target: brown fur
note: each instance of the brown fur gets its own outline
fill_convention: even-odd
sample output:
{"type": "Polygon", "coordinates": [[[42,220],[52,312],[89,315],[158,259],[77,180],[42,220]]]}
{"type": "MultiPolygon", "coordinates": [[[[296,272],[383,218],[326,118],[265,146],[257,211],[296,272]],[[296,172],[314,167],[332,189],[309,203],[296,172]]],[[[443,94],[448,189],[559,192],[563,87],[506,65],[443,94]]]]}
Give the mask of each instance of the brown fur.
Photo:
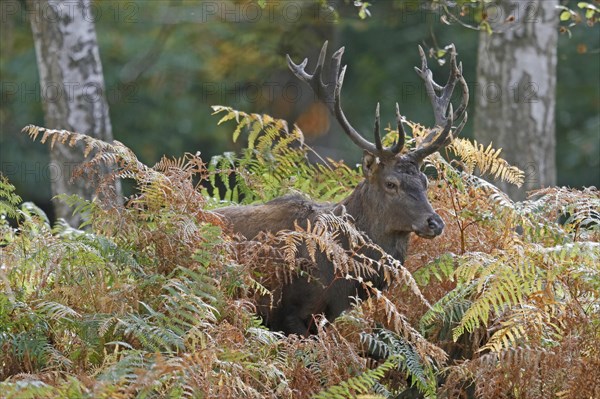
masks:
{"type": "MultiPolygon", "coordinates": [[[[314,202],[299,195],[286,196],[258,205],[224,207],[215,211],[227,219],[234,231],[252,240],[261,232],[276,233],[283,230],[294,230],[294,222],[306,227],[306,221],[313,222],[319,214],[335,211],[343,206],[354,219],[356,227],[367,234],[370,238],[392,256],[403,261],[406,254],[409,235],[412,231],[430,238],[442,233],[443,221],[433,210],[426,197],[427,184],[425,176],[420,172],[417,164],[409,157],[399,155],[388,159],[378,159],[367,152],[363,159],[364,181],[359,184],[349,196],[338,204],[314,202]]],[[[365,288],[357,281],[334,276],[334,265],[322,254],[317,255],[317,280],[308,281],[305,277],[296,277],[290,283],[280,287],[281,301],[271,307],[259,306],[259,312],[270,329],[304,335],[315,331],[313,320],[314,315],[323,314],[330,322],[351,306],[353,297],[365,298],[366,294],[365,288]]],[[[384,278],[380,275],[361,277],[380,289],[385,288],[384,278]]]]}
{"type": "MultiPolygon", "coordinates": [[[[321,204],[296,196],[286,196],[261,205],[221,208],[218,212],[230,221],[233,230],[251,240],[263,231],[274,233],[284,230],[292,230],[295,222],[305,226],[307,221],[313,222],[317,215],[343,207],[354,218],[356,227],[389,254],[403,262],[406,255],[409,236],[413,231],[422,237],[432,238],[442,233],[444,224],[440,216],[435,213],[427,199],[427,179],[419,169],[420,163],[429,155],[437,151],[451,140],[451,131],[454,120],[463,119],[453,133],[458,134],[467,121],[468,87],[462,75],[462,65],[457,65],[454,47],[450,51],[451,76],[445,86],[435,83],[428,67],[425,51],[419,47],[422,64],[416,71],[424,81],[433,108],[437,126],[444,128],[440,133],[434,128],[418,147],[407,154],[401,155],[405,137],[399,107],[396,103],[396,115],[399,141],[387,148],[383,147],[379,131],[380,123],[379,104],[376,108],[374,133],[375,144],[365,140],[349,123],[342,109],[340,95],[346,69],[340,65],[344,47],[332,54],[330,68],[323,68],[328,47],[326,41],[321,50],[314,72],[310,74],[306,71],[307,59],[297,65],[287,56],[289,69],[301,80],[307,83],[335,117],[351,140],[364,151],[363,168],[365,178],[341,204],[321,204]],[[461,104],[455,113],[450,102],[454,88],[459,82],[463,90],[461,104]]],[[[322,253],[316,258],[317,278],[310,281],[303,277],[297,277],[281,287],[281,300],[270,309],[259,306],[259,311],[270,328],[290,333],[305,335],[315,331],[313,321],[314,315],[324,314],[330,322],[351,306],[351,297],[365,297],[367,292],[359,281],[335,276],[335,267],[322,253]]],[[[358,276],[380,289],[385,287],[383,276],[378,275],[358,276]]]]}

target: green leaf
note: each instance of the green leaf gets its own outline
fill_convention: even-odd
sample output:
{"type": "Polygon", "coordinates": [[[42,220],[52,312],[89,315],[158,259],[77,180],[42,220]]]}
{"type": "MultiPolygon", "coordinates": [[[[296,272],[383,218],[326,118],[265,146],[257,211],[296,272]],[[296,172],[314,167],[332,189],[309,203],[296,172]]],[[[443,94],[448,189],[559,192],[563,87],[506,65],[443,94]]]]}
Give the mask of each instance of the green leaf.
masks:
{"type": "Polygon", "coordinates": [[[566,21],[570,19],[571,17],[571,12],[566,10],[562,12],[561,12],[560,16],[560,20],[562,21],[566,21]]]}
{"type": "Polygon", "coordinates": [[[592,19],[594,17],[595,11],[596,10],[589,8],[591,9],[587,9],[585,15],[587,19],[592,19]]]}
{"type": "Polygon", "coordinates": [[[488,35],[490,35],[494,32],[493,31],[490,24],[486,21],[482,21],[481,26],[482,29],[485,30],[488,35]]]}

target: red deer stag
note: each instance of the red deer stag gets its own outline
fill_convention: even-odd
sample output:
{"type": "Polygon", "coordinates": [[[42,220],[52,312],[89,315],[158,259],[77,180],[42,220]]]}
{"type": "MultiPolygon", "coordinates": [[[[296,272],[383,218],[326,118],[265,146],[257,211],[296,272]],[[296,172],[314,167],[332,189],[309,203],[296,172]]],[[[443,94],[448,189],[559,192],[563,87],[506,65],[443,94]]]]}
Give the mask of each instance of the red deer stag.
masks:
{"type": "MultiPolygon", "coordinates": [[[[306,72],[307,59],[297,66],[287,57],[289,67],[299,79],[309,84],[319,99],[325,103],[352,141],[364,151],[362,163],[364,179],[349,196],[337,204],[315,202],[298,195],[285,196],[260,205],[230,206],[215,210],[230,222],[233,230],[251,240],[262,232],[276,233],[283,230],[294,230],[294,222],[305,227],[308,221],[312,224],[320,214],[333,212],[342,206],[354,220],[355,226],[389,254],[402,262],[405,258],[409,237],[413,232],[422,237],[433,238],[443,233],[444,222],[432,208],[427,198],[427,177],[419,170],[424,158],[451,142],[453,122],[463,118],[453,133],[458,134],[465,125],[467,118],[468,88],[462,74],[462,64],[457,65],[454,46],[451,51],[451,74],[444,87],[434,81],[423,50],[419,47],[422,64],[421,69],[414,68],[423,80],[434,111],[436,127],[431,130],[417,149],[401,154],[404,144],[404,133],[397,103],[396,109],[399,140],[391,146],[384,149],[379,132],[380,119],[378,103],[375,118],[375,143],[369,142],[352,127],[343,112],[340,97],[346,66],[340,69],[343,47],[333,54],[329,73],[324,68],[327,45],[326,41],[321,50],[313,75],[306,72]],[[462,102],[454,113],[450,98],[457,82],[462,86],[462,102]]],[[[365,298],[368,294],[364,281],[379,289],[385,288],[385,281],[381,272],[351,280],[335,274],[335,266],[321,253],[316,259],[315,270],[316,278],[296,277],[279,289],[279,301],[271,306],[258,306],[259,312],[270,329],[288,334],[308,335],[315,332],[314,315],[323,314],[330,322],[351,306],[353,297],[365,298]]]]}

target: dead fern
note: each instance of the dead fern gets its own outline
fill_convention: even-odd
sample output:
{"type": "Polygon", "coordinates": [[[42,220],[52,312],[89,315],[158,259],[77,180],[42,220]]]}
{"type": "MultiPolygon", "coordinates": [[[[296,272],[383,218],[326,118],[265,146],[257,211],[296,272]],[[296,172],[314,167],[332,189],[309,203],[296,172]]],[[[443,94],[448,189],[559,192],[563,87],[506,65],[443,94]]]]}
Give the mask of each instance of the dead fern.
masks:
{"type": "MultiPolygon", "coordinates": [[[[110,178],[131,179],[137,190],[123,205],[105,206],[102,194],[92,201],[62,196],[77,211],[89,216],[85,232],[58,222],[52,227],[43,212],[32,204],[21,204],[8,180],[0,179],[0,343],[1,391],[5,397],[195,397],[304,398],[360,395],[399,396],[413,383],[424,395],[455,397],[587,398],[600,396],[599,282],[600,198],[596,189],[547,188],[534,193],[527,201],[513,202],[494,185],[474,175],[475,171],[518,184],[523,175],[500,159],[498,151],[458,138],[449,149],[457,158],[450,162],[437,155],[428,158],[431,203],[446,222],[446,233],[434,241],[413,238],[408,259],[403,265],[382,251],[354,227],[341,208],[309,224],[298,223],[294,230],[264,235],[252,243],[226,233],[220,219],[209,210],[222,204],[221,200],[245,203],[261,202],[289,192],[298,192],[325,201],[339,201],[362,177],[360,171],[330,160],[311,165],[307,156],[312,153],[298,129],[266,115],[249,114],[218,106],[213,111],[224,115],[220,122],[235,121],[233,137],[247,142],[240,154],[227,153],[206,163],[196,154],[164,159],[152,167],[142,164],[132,151],[119,142],[106,143],[75,133],[29,126],[23,131],[52,145],[74,145],[82,141],[89,160],[81,168],[80,177],[107,166],[114,170],[110,178]],[[279,301],[277,287],[300,274],[310,277],[315,259],[326,256],[335,264],[335,278],[352,279],[363,285],[370,295],[334,322],[316,317],[317,336],[307,341],[263,329],[256,315],[257,307],[279,301]],[[390,289],[378,292],[361,279],[377,271],[383,274],[390,289]],[[379,354],[378,360],[366,360],[366,353],[379,354]],[[377,256],[365,257],[365,248],[377,256]]],[[[412,132],[406,148],[420,145],[425,128],[408,122],[412,132]]],[[[384,143],[391,144],[397,132],[389,129],[384,143]]]]}
{"type": "Polygon", "coordinates": [[[459,157],[466,173],[473,174],[477,167],[480,174],[488,174],[494,178],[513,184],[519,187],[523,184],[524,174],[521,170],[514,166],[509,165],[507,161],[499,157],[501,150],[493,148],[491,143],[486,147],[476,141],[472,142],[464,138],[455,138],[447,148],[459,157]]]}

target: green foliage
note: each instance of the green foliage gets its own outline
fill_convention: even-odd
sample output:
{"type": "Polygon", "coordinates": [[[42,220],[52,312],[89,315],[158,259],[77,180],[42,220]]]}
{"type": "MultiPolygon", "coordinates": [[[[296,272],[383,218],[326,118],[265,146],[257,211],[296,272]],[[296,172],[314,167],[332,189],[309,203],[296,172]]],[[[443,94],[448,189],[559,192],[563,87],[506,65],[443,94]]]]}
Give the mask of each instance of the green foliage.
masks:
{"type": "Polygon", "coordinates": [[[290,131],[285,121],[274,119],[268,115],[250,114],[234,110],[230,107],[212,106],[215,114],[225,113],[218,123],[235,120],[237,124],[233,134],[234,140],[238,140],[243,130],[247,129],[247,144],[240,157],[236,157],[232,152],[213,157],[209,165],[210,181],[213,188],[213,192],[204,191],[217,199],[243,203],[264,202],[290,192],[302,192],[313,198],[318,198],[324,201],[337,201],[348,195],[351,188],[361,180],[360,172],[349,168],[343,163],[329,159],[317,164],[308,163],[309,154],[318,157],[305,143],[302,133],[296,126],[290,131]],[[226,189],[222,195],[217,189],[220,184],[226,189]],[[235,184],[230,183],[234,173],[235,184]],[[340,186],[340,180],[348,183],[340,186]]]}
{"type": "MultiPolygon", "coordinates": [[[[6,217],[10,217],[14,218],[18,217],[19,213],[17,206],[21,201],[21,199],[18,195],[14,193],[15,189],[13,185],[9,183],[8,179],[4,176],[0,174],[0,214],[6,217]]],[[[4,218],[1,223],[6,223],[4,218]]]]}
{"type": "MultiPolygon", "coordinates": [[[[227,153],[206,164],[197,155],[187,154],[179,159],[164,158],[152,168],[141,163],[132,151],[119,142],[108,144],[74,133],[28,126],[26,132],[56,145],[84,142],[92,157],[83,167],[84,173],[100,166],[112,168],[114,177],[132,180],[138,190],[122,206],[72,197],[60,197],[88,219],[81,230],[58,221],[53,227],[38,206],[20,202],[8,180],[0,179],[0,209],[2,236],[0,279],[0,358],[3,394],[9,398],[84,397],[94,398],[167,397],[273,397],[282,398],[395,397],[412,388],[428,397],[459,396],[471,383],[479,397],[492,398],[519,392],[521,397],[577,397],[577,387],[584,386],[582,397],[598,396],[594,387],[581,381],[597,377],[599,334],[600,197],[596,189],[576,190],[555,187],[539,191],[528,200],[516,204],[494,186],[471,173],[477,168],[517,183],[520,173],[498,157],[499,151],[462,140],[448,149],[457,157],[450,163],[437,154],[427,160],[432,177],[429,194],[434,207],[446,220],[446,233],[434,241],[414,239],[406,265],[388,256],[356,229],[345,215],[327,215],[304,228],[264,236],[260,243],[244,241],[230,235],[222,220],[209,210],[228,202],[258,203],[292,191],[330,202],[345,197],[360,179],[361,173],[333,160],[312,165],[301,131],[266,115],[248,114],[225,107],[214,107],[222,122],[235,121],[234,139],[247,141],[240,154],[227,153]],[[323,251],[335,265],[335,273],[345,278],[380,267],[390,287],[385,293],[372,288],[369,298],[328,326],[318,320],[319,334],[309,340],[264,330],[255,314],[256,300],[275,297],[275,288],[297,271],[298,246],[306,246],[309,258],[323,251]],[[366,246],[380,254],[380,260],[359,255],[355,249],[366,246]],[[350,248],[342,246],[333,232],[344,232],[350,248]],[[275,250],[281,262],[271,262],[275,250]],[[378,360],[365,361],[365,353],[378,360]]],[[[413,134],[406,146],[416,146],[425,131],[420,125],[409,123],[413,134]]],[[[383,142],[392,142],[397,132],[390,130],[383,142]]]]}
{"type": "MultiPolygon", "coordinates": [[[[488,20],[496,18],[502,18],[507,26],[524,15],[525,18],[537,17],[537,9],[535,5],[529,5],[523,10],[517,8],[511,11],[514,13],[507,15],[501,15],[500,6],[494,0],[462,0],[450,2],[446,0],[429,0],[431,6],[443,12],[442,21],[448,24],[453,23],[457,23],[465,27],[478,30],[484,30],[491,34],[494,32],[488,20]]],[[[572,1],[566,1],[555,7],[560,11],[556,17],[562,23],[561,30],[562,33],[570,32],[569,29],[584,21],[590,28],[597,22],[600,15],[600,8],[592,2],[572,1]]]]}
{"type": "Polygon", "coordinates": [[[352,378],[337,385],[328,388],[318,393],[314,398],[321,399],[336,399],[354,397],[358,394],[365,394],[370,392],[372,387],[377,383],[377,381],[384,377],[385,373],[391,369],[397,366],[397,359],[390,357],[385,362],[373,369],[366,371],[360,375],[352,378]]]}
{"type": "Polygon", "coordinates": [[[579,396],[575,394],[578,385],[574,380],[598,377],[586,375],[585,369],[598,360],[597,355],[589,353],[578,360],[578,365],[570,364],[573,380],[563,379],[559,358],[545,354],[573,351],[573,337],[598,343],[597,327],[588,328],[590,321],[595,326],[600,315],[597,308],[600,255],[600,196],[595,188],[580,191],[563,188],[552,188],[538,191],[527,201],[513,203],[495,187],[463,172],[460,184],[456,184],[456,174],[447,175],[447,164],[435,159],[436,168],[448,177],[450,201],[458,212],[455,217],[460,231],[461,254],[438,259],[415,273],[415,278],[422,284],[432,286],[439,282],[453,285],[420,319],[421,333],[439,342],[457,341],[447,347],[466,346],[467,361],[448,368],[450,382],[445,386],[448,392],[474,382],[480,397],[495,397],[505,395],[513,389],[524,390],[522,384],[530,378],[541,378],[539,386],[527,386],[522,397],[538,397],[549,391],[575,397],[595,396],[598,392],[593,390],[579,396]],[[498,220],[480,217],[491,211],[498,220]],[[523,350],[522,356],[511,355],[516,350],[523,350]],[[495,379],[495,384],[488,384],[489,379],[495,379]],[[536,353],[530,357],[525,353],[536,353]]]}
{"type": "Polygon", "coordinates": [[[572,28],[584,22],[590,27],[594,26],[598,21],[600,17],[600,8],[596,5],[590,2],[584,2],[579,1],[576,8],[570,4],[556,6],[560,10],[559,19],[561,22],[561,33],[567,33],[571,38],[571,28],[572,28]]]}
{"type": "MultiPolygon", "coordinates": [[[[475,76],[478,35],[456,24],[448,25],[438,22],[444,10],[426,7],[423,1],[369,1],[372,16],[364,21],[359,20],[357,2],[348,0],[336,2],[299,0],[292,5],[287,1],[265,1],[266,8],[259,10],[258,1],[236,0],[217,4],[215,13],[211,13],[213,2],[205,6],[190,2],[168,1],[123,0],[114,2],[94,2],[95,22],[115,139],[127,144],[143,162],[151,165],[163,155],[174,156],[200,149],[206,159],[231,147],[228,126],[214,128],[210,104],[227,104],[251,112],[272,113],[293,122],[306,104],[281,109],[280,89],[287,90],[285,52],[297,59],[320,46],[325,38],[336,37],[339,44],[346,46],[345,59],[351,67],[344,86],[343,100],[352,123],[361,131],[371,131],[372,115],[368,108],[381,100],[384,121],[386,105],[399,100],[402,113],[416,120],[428,120],[428,107],[423,107],[417,74],[407,73],[399,78],[398,71],[409,71],[417,60],[416,42],[438,50],[453,42],[460,48],[466,76],[475,76]],[[164,16],[173,12],[189,16],[165,25],[164,16]]],[[[50,184],[46,166],[49,156],[45,147],[30,145],[25,137],[19,137],[19,129],[28,123],[43,124],[42,98],[50,96],[53,89],[40,87],[30,26],[24,1],[14,1],[3,9],[2,40],[0,44],[0,80],[5,83],[5,96],[0,103],[3,171],[25,200],[35,202],[44,209],[50,208],[50,184]]],[[[578,7],[578,0],[562,3],[580,14],[582,22],[572,29],[572,41],[565,36],[560,38],[557,86],[557,165],[559,182],[568,186],[598,185],[600,179],[597,112],[595,76],[598,70],[598,23],[588,30],[583,9],[578,7]]],[[[352,166],[359,156],[334,125],[329,135],[320,138],[317,145],[335,149],[352,166]]],[[[462,7],[473,1],[459,0],[445,3],[459,5],[449,10],[468,23],[478,24],[478,14],[469,6],[461,16],[462,7]]],[[[56,88],[64,95],[70,88],[56,88]]],[[[471,132],[468,124],[464,134],[471,132]]]]}
{"type": "Polygon", "coordinates": [[[361,340],[368,349],[369,353],[376,356],[387,359],[386,362],[392,360],[397,368],[401,371],[406,373],[411,381],[411,385],[415,385],[419,391],[429,397],[435,396],[437,382],[435,376],[433,367],[429,364],[425,364],[413,346],[402,337],[386,329],[377,329],[372,333],[361,333],[361,340]]]}

